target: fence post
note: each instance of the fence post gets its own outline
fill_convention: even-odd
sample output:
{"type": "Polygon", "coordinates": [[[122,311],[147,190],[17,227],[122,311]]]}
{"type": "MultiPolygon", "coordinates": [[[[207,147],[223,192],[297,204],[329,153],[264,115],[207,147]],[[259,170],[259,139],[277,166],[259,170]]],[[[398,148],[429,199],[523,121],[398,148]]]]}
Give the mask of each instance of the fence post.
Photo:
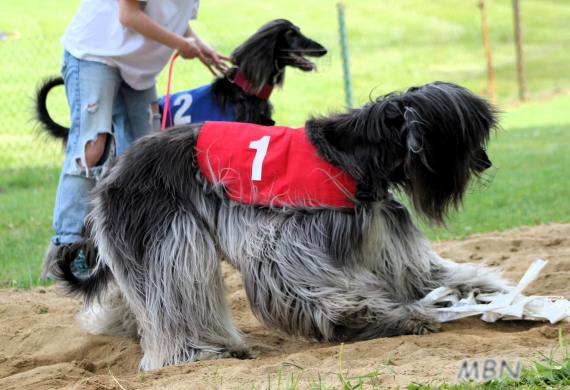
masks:
{"type": "Polygon", "coordinates": [[[492,54],[489,35],[488,26],[486,15],[485,0],[480,0],[478,5],[481,11],[482,25],[483,38],[485,50],[487,66],[488,90],[490,94],[492,102],[497,102],[496,89],[495,84],[494,71],[492,63],[492,54]]]}
{"type": "Polygon", "coordinates": [[[353,102],[351,80],[349,66],[349,57],[348,52],[345,22],[344,11],[345,7],[344,4],[337,4],[338,9],[340,32],[340,39],[342,54],[344,74],[344,83],[346,99],[346,102],[349,107],[353,107],[353,102]]]}
{"type": "Polygon", "coordinates": [[[517,70],[519,90],[519,99],[524,101],[526,97],[526,82],[524,66],[524,62],[522,46],[522,37],[521,30],[520,11],[519,0],[513,0],[513,10],[514,18],[515,38],[516,54],[517,66],[517,70]]]}

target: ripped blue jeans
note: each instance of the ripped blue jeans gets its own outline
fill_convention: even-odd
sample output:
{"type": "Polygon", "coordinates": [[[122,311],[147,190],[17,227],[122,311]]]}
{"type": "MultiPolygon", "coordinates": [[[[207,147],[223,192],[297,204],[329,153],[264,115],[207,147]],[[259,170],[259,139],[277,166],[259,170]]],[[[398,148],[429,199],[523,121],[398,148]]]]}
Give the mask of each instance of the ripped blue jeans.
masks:
{"type": "Polygon", "coordinates": [[[135,140],[152,131],[152,115],[149,104],[157,100],[156,88],[152,87],[146,90],[136,90],[127,85],[123,80],[118,69],[99,62],[77,59],[64,50],[62,61],[61,72],[64,79],[66,94],[70,110],[71,125],[66,149],[66,153],[56,196],[53,221],[54,235],[52,242],[56,245],[72,243],[80,239],[84,221],[89,209],[87,202],[89,194],[102,174],[110,158],[117,156],[135,140]],[[85,157],[85,147],[87,143],[95,141],[98,133],[108,133],[104,154],[94,167],[86,168],[85,157]]]}

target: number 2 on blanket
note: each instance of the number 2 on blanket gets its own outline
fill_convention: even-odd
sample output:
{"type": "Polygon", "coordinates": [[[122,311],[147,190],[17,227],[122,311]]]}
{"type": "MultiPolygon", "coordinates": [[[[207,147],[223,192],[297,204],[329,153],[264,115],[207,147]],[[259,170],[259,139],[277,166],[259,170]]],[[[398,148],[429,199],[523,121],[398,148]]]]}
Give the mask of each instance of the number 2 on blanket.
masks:
{"type": "Polygon", "coordinates": [[[255,149],[256,151],[252,167],[252,180],[257,181],[262,181],[262,167],[263,161],[266,155],[270,139],[270,136],[263,136],[262,138],[256,141],[252,141],[249,146],[250,149],[255,149]]]}
{"type": "Polygon", "coordinates": [[[183,115],[187,112],[191,105],[193,100],[192,95],[188,94],[182,94],[174,102],[173,106],[181,106],[176,112],[173,121],[175,125],[179,125],[191,123],[191,115],[183,115]]]}

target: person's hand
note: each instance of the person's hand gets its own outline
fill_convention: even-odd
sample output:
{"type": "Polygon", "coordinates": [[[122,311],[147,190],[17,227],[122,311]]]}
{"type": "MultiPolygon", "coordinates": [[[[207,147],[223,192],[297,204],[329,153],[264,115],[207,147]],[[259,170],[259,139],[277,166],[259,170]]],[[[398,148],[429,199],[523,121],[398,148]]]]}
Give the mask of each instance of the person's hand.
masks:
{"type": "Polygon", "coordinates": [[[229,68],[231,66],[223,62],[225,61],[231,64],[231,59],[218,53],[208,45],[204,43],[200,40],[193,37],[185,37],[183,40],[183,45],[178,48],[177,51],[180,56],[185,59],[190,59],[199,58],[202,63],[207,67],[214,76],[218,76],[213,67],[225,69],[229,68]]]}
{"type": "Polygon", "coordinates": [[[182,42],[183,42],[181,46],[177,48],[177,51],[180,56],[185,59],[192,59],[197,57],[201,59],[201,60],[205,60],[201,50],[195,38],[191,37],[185,37],[182,42]]]}
{"type": "Polygon", "coordinates": [[[197,44],[201,51],[203,58],[201,56],[200,59],[205,66],[211,71],[214,76],[218,76],[212,67],[217,65],[217,69],[226,69],[231,67],[231,61],[229,57],[222,55],[218,53],[208,45],[203,42],[199,41],[197,44]]]}

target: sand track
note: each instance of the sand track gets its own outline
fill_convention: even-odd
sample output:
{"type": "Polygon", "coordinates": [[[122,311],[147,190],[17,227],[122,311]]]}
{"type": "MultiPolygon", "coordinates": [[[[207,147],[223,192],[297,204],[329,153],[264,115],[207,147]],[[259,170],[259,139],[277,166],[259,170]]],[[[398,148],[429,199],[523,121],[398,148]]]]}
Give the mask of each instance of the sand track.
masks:
{"type": "MultiPolygon", "coordinates": [[[[81,302],[61,295],[55,286],[27,291],[12,289],[0,290],[0,389],[119,389],[117,382],[125,389],[251,389],[252,385],[267,386],[267,372],[299,373],[299,367],[305,368],[304,379],[321,377],[328,385],[338,384],[340,345],[333,343],[310,343],[290,338],[267,330],[254,318],[247,305],[239,274],[228,267],[223,268],[229,291],[228,296],[236,323],[244,331],[246,341],[261,353],[257,359],[243,361],[232,359],[208,362],[210,369],[199,363],[174,366],[142,373],[136,371],[142,353],[137,342],[108,336],[94,336],[83,331],[74,319],[81,302]],[[217,375],[212,372],[219,365],[217,375]]],[[[387,370],[376,379],[385,387],[419,381],[427,384],[434,376],[441,381],[453,382],[464,359],[481,361],[490,358],[529,362],[538,350],[548,352],[557,345],[558,328],[570,335],[570,323],[552,325],[527,321],[485,323],[477,317],[444,324],[441,332],[425,336],[405,336],[346,344],[342,356],[342,370],[350,369],[350,375],[362,375],[379,369],[390,358],[390,369],[397,373],[396,378],[387,370]]],[[[433,242],[434,248],[443,256],[459,262],[485,262],[503,268],[507,278],[518,281],[533,259],[538,258],[550,261],[536,281],[526,290],[524,294],[561,295],[570,299],[570,224],[549,224],[506,231],[472,235],[461,241],[433,242]]]]}

